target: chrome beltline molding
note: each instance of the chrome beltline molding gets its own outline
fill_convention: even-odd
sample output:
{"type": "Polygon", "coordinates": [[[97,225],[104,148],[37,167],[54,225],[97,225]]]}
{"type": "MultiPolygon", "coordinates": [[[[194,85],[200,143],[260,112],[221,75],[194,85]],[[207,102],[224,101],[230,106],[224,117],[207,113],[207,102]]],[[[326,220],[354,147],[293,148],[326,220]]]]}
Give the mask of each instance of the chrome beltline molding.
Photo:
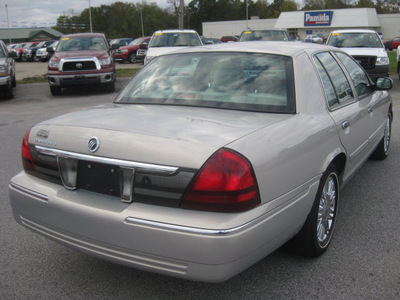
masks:
{"type": "Polygon", "coordinates": [[[130,168],[136,168],[159,173],[174,174],[178,169],[178,167],[167,166],[136,162],[118,159],[109,158],[90,155],[72,152],[50,148],[41,146],[35,145],[35,149],[40,153],[52,156],[70,158],[100,163],[130,168]]]}

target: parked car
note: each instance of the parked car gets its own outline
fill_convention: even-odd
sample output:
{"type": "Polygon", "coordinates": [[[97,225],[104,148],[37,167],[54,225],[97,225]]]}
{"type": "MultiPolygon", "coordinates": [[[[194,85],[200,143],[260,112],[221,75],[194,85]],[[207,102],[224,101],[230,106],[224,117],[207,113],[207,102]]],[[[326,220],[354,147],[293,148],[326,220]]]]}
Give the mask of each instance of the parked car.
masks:
{"type": "Polygon", "coordinates": [[[400,81],[400,46],[399,48],[398,46],[396,55],[397,65],[397,71],[399,78],[400,81]]]}
{"type": "Polygon", "coordinates": [[[150,39],[145,41],[141,44],[140,44],[139,48],[136,53],[136,62],[139,63],[144,63],[145,58],[147,54],[148,44],[150,41],[150,39]]]}
{"type": "Polygon", "coordinates": [[[27,43],[24,47],[21,56],[21,61],[26,62],[30,60],[32,56],[31,53],[32,53],[32,49],[36,48],[41,42],[29,42],[31,43],[27,43]]]}
{"type": "Polygon", "coordinates": [[[307,35],[305,39],[305,42],[312,43],[324,44],[323,43],[323,38],[317,35],[307,35]]]}
{"type": "Polygon", "coordinates": [[[239,38],[236,36],[222,36],[220,40],[222,42],[235,42],[239,41],[239,38]]]}
{"type": "Polygon", "coordinates": [[[120,47],[129,45],[134,39],[132,38],[116,38],[118,39],[113,39],[109,41],[110,46],[111,45],[115,44],[119,46],[120,47]]]}
{"type": "Polygon", "coordinates": [[[96,84],[105,86],[108,92],[113,92],[115,87],[115,66],[111,51],[117,49],[119,45],[113,45],[110,47],[104,34],[100,33],[81,33],[75,34],[64,35],[60,40],[55,52],[52,47],[48,47],[47,51],[54,54],[49,61],[47,76],[52,95],[60,95],[62,92],[62,88],[71,86],[82,85],[92,85],[96,84]]]}
{"type": "Polygon", "coordinates": [[[333,46],[341,48],[352,56],[367,72],[372,79],[375,79],[379,77],[389,77],[389,59],[386,51],[381,39],[376,31],[363,29],[351,29],[347,30],[336,30],[331,32],[327,41],[327,45],[333,46]]]}
{"type": "Polygon", "coordinates": [[[16,80],[15,63],[14,59],[16,54],[13,52],[9,52],[4,42],[0,40],[0,90],[2,93],[4,98],[9,99],[13,98],[13,88],[16,87],[16,80]]]}
{"type": "Polygon", "coordinates": [[[18,44],[10,50],[13,52],[14,52],[15,61],[19,62],[20,60],[21,62],[22,55],[24,48],[24,46],[28,43],[20,43],[22,44],[18,44]]]}
{"type": "Polygon", "coordinates": [[[47,50],[48,46],[49,47],[53,48],[53,52],[52,52],[53,54],[59,42],[57,39],[57,41],[53,41],[50,45],[48,45],[45,47],[37,49],[36,54],[36,58],[41,61],[43,62],[47,62],[50,59],[51,55],[47,50]]]}
{"type": "Polygon", "coordinates": [[[203,45],[214,44],[221,43],[221,40],[216,38],[207,38],[203,36],[200,36],[200,37],[202,41],[203,45]]]}
{"type": "Polygon", "coordinates": [[[239,40],[240,42],[247,41],[289,41],[289,37],[285,29],[247,29],[241,33],[239,40]]]}
{"type": "Polygon", "coordinates": [[[122,63],[127,62],[131,63],[135,63],[137,59],[136,58],[136,54],[141,44],[146,43],[150,40],[151,37],[142,37],[136,39],[132,41],[129,45],[120,47],[119,49],[114,52],[114,57],[115,61],[122,63]]]}
{"type": "Polygon", "coordinates": [[[389,50],[390,51],[394,50],[392,49],[397,49],[399,47],[400,43],[400,37],[396,37],[391,40],[387,41],[384,43],[385,47],[385,49],[389,50]]]}
{"type": "Polygon", "coordinates": [[[157,31],[153,34],[151,39],[149,43],[144,63],[145,64],[149,63],[153,59],[158,56],[181,49],[183,47],[188,47],[199,46],[203,44],[198,33],[194,30],[190,30],[186,29],[180,30],[175,29],[173,30],[163,30],[157,31]]]}
{"type": "Polygon", "coordinates": [[[216,282],[225,280],[244,270],[287,242],[288,247],[303,255],[313,257],[323,254],[331,243],[335,227],[341,187],[349,180],[368,158],[384,159],[389,153],[391,126],[393,116],[391,98],[387,91],[392,85],[391,78],[378,78],[374,84],[351,56],[337,48],[305,43],[269,42],[249,42],[190,47],[160,56],[138,72],[112,103],[57,117],[34,125],[24,136],[22,146],[23,171],[12,178],[9,187],[10,200],[15,220],[28,228],[56,241],[98,257],[141,269],[192,280],[216,282]]]}
{"type": "Polygon", "coordinates": [[[24,50],[23,55],[23,60],[37,62],[41,60],[41,59],[40,55],[38,58],[37,53],[37,51],[42,48],[48,49],[46,48],[55,42],[56,41],[50,40],[52,41],[43,41],[35,45],[33,45],[29,48],[24,50]]]}

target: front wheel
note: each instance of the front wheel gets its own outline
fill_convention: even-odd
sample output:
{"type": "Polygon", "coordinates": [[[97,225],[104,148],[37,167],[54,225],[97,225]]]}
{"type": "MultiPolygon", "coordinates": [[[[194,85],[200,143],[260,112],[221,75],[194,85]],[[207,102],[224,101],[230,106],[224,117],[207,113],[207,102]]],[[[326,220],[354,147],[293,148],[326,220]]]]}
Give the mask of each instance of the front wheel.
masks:
{"type": "Polygon", "coordinates": [[[287,244],[290,250],[298,254],[308,257],[315,257],[324,253],[330,244],[334,231],[339,201],[339,182],[337,168],[332,164],[331,164],[321,178],[317,194],[310,212],[305,223],[299,233],[291,240],[287,244]]]}
{"type": "Polygon", "coordinates": [[[129,59],[128,57],[129,63],[134,63],[138,62],[136,60],[136,54],[135,52],[131,52],[129,55],[129,59]]]}
{"type": "Polygon", "coordinates": [[[390,113],[388,113],[385,124],[384,133],[384,135],[377,147],[374,151],[371,156],[372,159],[378,160],[382,160],[386,158],[388,156],[391,136],[391,125],[392,117],[390,113]]]}
{"type": "Polygon", "coordinates": [[[62,94],[62,90],[61,87],[57,86],[50,86],[50,90],[52,95],[54,96],[58,96],[62,94]]]}

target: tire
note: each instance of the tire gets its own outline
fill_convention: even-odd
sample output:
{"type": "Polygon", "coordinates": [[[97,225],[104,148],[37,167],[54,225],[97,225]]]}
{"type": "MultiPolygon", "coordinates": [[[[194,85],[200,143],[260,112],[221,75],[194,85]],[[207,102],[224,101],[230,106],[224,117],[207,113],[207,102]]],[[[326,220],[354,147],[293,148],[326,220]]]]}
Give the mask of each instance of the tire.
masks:
{"type": "Polygon", "coordinates": [[[32,60],[35,62],[39,62],[40,61],[40,57],[39,59],[36,55],[33,55],[32,60]]]}
{"type": "Polygon", "coordinates": [[[57,86],[50,86],[50,90],[52,95],[54,96],[58,96],[62,94],[62,90],[61,87],[57,86]]]}
{"type": "Polygon", "coordinates": [[[12,87],[16,87],[16,78],[15,73],[12,78],[12,87]]]}
{"type": "Polygon", "coordinates": [[[114,82],[110,82],[105,84],[105,88],[106,92],[107,92],[111,93],[115,91],[115,82],[113,81],[114,82]]]}
{"type": "Polygon", "coordinates": [[[129,63],[136,63],[136,52],[131,52],[129,55],[128,59],[129,63]]]}
{"type": "Polygon", "coordinates": [[[27,60],[26,56],[21,56],[21,61],[23,62],[27,62],[27,60]]]}
{"type": "Polygon", "coordinates": [[[12,99],[14,95],[13,94],[13,88],[11,87],[9,88],[6,90],[5,90],[3,94],[5,99],[12,99]]]}
{"type": "Polygon", "coordinates": [[[311,210],[302,228],[296,236],[285,245],[292,252],[307,257],[316,257],[324,253],[329,246],[334,232],[339,201],[339,182],[337,169],[332,163],[324,173],[320,180],[318,191],[311,210]]]}
{"type": "Polygon", "coordinates": [[[391,113],[388,113],[386,120],[384,132],[384,135],[377,147],[371,155],[371,158],[375,160],[382,160],[386,158],[388,156],[391,136],[391,126],[392,118],[391,113]]]}

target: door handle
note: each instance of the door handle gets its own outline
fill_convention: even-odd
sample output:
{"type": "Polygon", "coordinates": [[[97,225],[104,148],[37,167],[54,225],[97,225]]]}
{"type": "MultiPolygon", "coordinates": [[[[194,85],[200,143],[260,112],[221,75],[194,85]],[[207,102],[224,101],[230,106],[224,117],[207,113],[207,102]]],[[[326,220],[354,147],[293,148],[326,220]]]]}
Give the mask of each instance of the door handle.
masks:
{"type": "Polygon", "coordinates": [[[342,122],[341,125],[343,129],[345,129],[349,127],[350,127],[350,122],[346,120],[347,121],[342,122]]]}
{"type": "Polygon", "coordinates": [[[374,107],[369,107],[368,109],[368,113],[372,113],[374,109],[372,108],[374,107]]]}

